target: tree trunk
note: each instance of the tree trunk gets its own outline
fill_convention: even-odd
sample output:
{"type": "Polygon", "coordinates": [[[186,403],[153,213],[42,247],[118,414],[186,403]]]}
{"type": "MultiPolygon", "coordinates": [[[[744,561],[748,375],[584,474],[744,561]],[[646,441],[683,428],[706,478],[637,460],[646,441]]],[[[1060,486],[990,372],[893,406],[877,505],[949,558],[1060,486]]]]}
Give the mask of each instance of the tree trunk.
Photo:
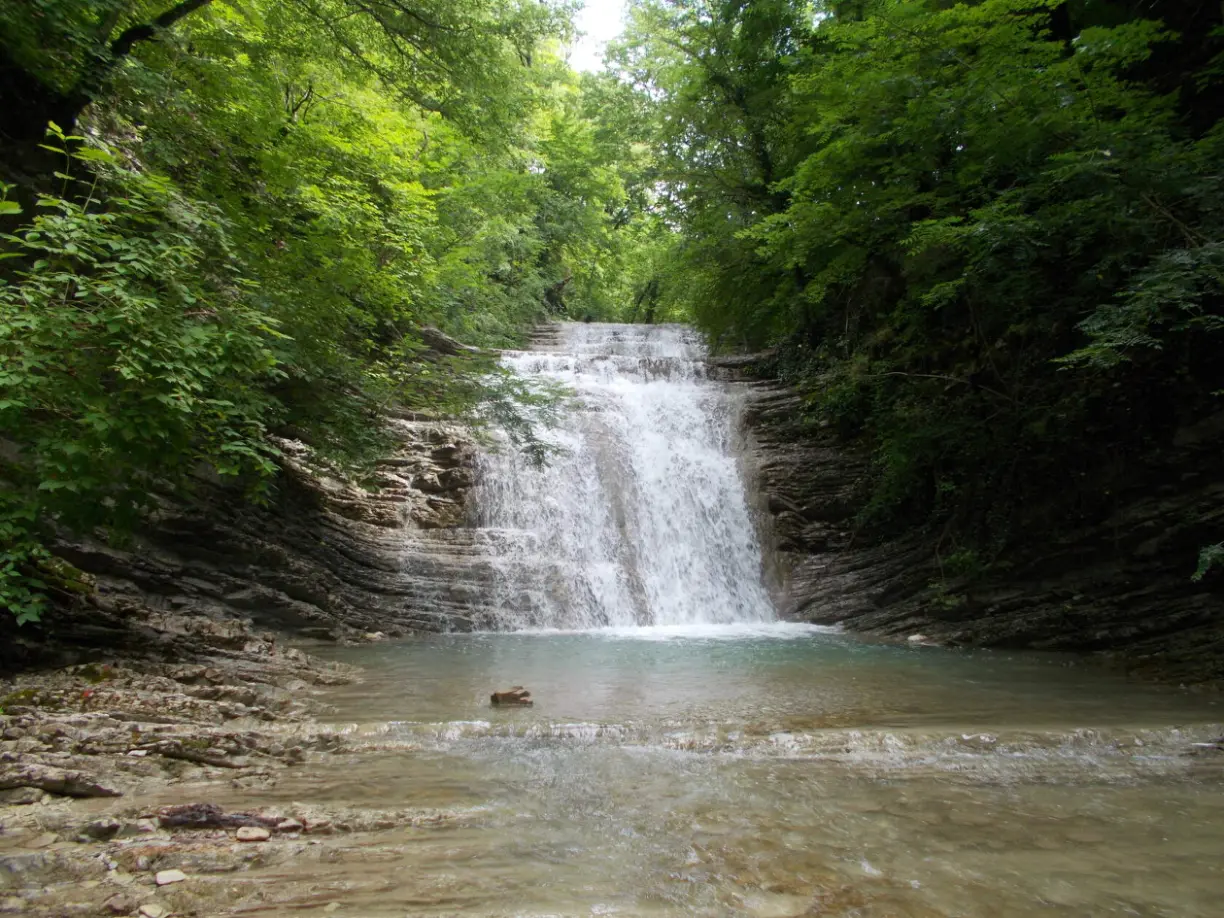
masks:
{"type": "Polygon", "coordinates": [[[108,44],[104,41],[97,47],[97,55],[81,74],[73,88],[65,92],[54,89],[15,60],[8,49],[0,42],[0,139],[6,143],[0,168],[19,179],[40,157],[30,155],[43,140],[49,123],[54,122],[67,133],[74,128],[80,115],[101,91],[114,69],[139,43],[154,40],[180,20],[209,4],[212,0],[182,0],[151,21],[127,28],[108,44]]]}
{"type": "Polygon", "coordinates": [[[43,141],[48,123],[53,121],[66,131],[73,127],[89,99],[81,94],[63,94],[49,87],[33,74],[15,62],[5,48],[0,47],[0,137],[8,144],[20,146],[35,145],[43,141]]]}

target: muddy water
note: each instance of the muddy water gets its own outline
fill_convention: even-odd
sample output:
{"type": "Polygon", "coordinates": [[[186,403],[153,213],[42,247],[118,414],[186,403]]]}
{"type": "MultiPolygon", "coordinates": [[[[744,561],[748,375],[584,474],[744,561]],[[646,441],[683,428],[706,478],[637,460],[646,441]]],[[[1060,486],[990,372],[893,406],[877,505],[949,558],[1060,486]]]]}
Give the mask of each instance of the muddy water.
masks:
{"type": "Polygon", "coordinates": [[[389,829],[372,842],[332,843],[268,881],[297,883],[302,906],[334,900],[341,915],[1069,916],[1218,916],[1224,912],[1224,754],[1197,745],[1219,737],[1224,714],[1213,698],[1135,684],[1070,661],[871,644],[796,625],[627,629],[598,632],[441,636],[334,652],[367,669],[364,683],[332,692],[336,720],[368,748],[358,757],[306,768],[260,795],[263,803],[306,799],[325,806],[437,811],[438,824],[389,829]],[[525,710],[490,710],[487,691],[520,682],[531,687],[539,703],[525,710]]]}

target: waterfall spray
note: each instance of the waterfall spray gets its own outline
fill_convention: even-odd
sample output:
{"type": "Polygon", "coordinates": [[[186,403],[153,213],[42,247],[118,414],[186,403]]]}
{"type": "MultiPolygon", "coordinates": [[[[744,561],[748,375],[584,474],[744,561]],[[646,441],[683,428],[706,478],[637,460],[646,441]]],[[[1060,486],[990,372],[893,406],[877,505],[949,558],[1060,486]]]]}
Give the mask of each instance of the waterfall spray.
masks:
{"type": "Polygon", "coordinates": [[[681,327],[592,324],[564,324],[549,349],[507,354],[503,362],[522,376],[547,378],[569,387],[576,396],[559,425],[544,435],[561,452],[541,469],[507,446],[484,457],[478,501],[485,525],[495,532],[494,587],[502,628],[549,627],[575,629],[611,626],[717,624],[770,621],[775,617],[761,578],[761,554],[731,443],[734,407],[722,384],[706,379],[703,342],[694,331],[681,327]]]}

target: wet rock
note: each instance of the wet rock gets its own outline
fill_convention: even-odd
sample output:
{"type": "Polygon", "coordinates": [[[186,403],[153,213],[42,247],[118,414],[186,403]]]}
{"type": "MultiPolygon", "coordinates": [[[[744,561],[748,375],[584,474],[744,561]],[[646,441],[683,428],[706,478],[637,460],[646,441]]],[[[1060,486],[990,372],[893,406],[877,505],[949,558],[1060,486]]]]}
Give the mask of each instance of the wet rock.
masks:
{"type": "Polygon", "coordinates": [[[81,771],[70,770],[33,763],[17,763],[0,765],[0,789],[27,788],[37,788],[52,793],[76,797],[108,797],[121,796],[121,792],[106,786],[93,776],[81,771]]]}
{"type": "Polygon", "coordinates": [[[0,857],[0,874],[10,874],[16,876],[28,873],[35,873],[45,871],[51,860],[47,854],[42,852],[31,852],[0,857]]]}
{"type": "Polygon", "coordinates": [[[94,821],[83,828],[83,834],[90,839],[104,841],[114,838],[120,831],[122,827],[121,823],[114,819],[107,818],[94,821]]]}
{"type": "Polygon", "coordinates": [[[157,872],[155,876],[155,884],[160,887],[182,882],[188,879],[186,875],[183,871],[176,869],[170,869],[157,872]]]}
{"type": "MultiPolygon", "coordinates": [[[[303,443],[283,440],[283,466],[274,501],[253,508],[242,490],[217,481],[200,482],[188,499],[169,499],[138,535],[139,550],[122,550],[85,536],[61,540],[53,548],[64,560],[92,576],[97,589],[76,606],[57,610],[54,634],[38,625],[22,629],[21,640],[0,641],[0,670],[81,660],[81,649],[171,656],[184,661],[200,643],[280,657],[281,649],[268,639],[249,640],[244,622],[255,617],[258,626],[346,639],[381,631],[388,634],[425,630],[471,630],[474,603],[489,608],[487,564],[476,549],[469,504],[477,452],[464,428],[440,419],[392,419],[389,427],[397,442],[378,470],[373,490],[328,471],[303,443]]],[[[105,666],[81,669],[79,693],[93,689],[95,710],[105,710],[101,697],[127,674],[105,666]]],[[[225,665],[194,665],[193,683],[199,688],[226,683],[225,665]]],[[[0,636],[16,636],[16,628],[0,620],[0,636]]],[[[24,701],[5,705],[7,712],[30,706],[24,701]]]]}
{"type": "Polygon", "coordinates": [[[31,787],[19,787],[0,791],[0,804],[17,805],[28,805],[36,803],[41,799],[44,791],[31,787]]]}
{"type": "Polygon", "coordinates": [[[139,915],[143,918],[165,918],[169,913],[168,909],[159,904],[153,903],[147,903],[140,906],[139,915]]]}
{"type": "Polygon", "coordinates": [[[107,899],[103,905],[104,910],[111,915],[124,916],[130,915],[137,909],[137,904],[133,897],[125,893],[119,893],[107,899]]]}
{"type": "Polygon", "coordinates": [[[297,819],[289,818],[278,823],[275,828],[279,832],[286,833],[297,832],[301,832],[305,826],[297,819]]]}
{"type": "Polygon", "coordinates": [[[280,817],[270,817],[249,813],[227,813],[218,805],[207,803],[194,803],[161,808],[158,814],[158,823],[162,828],[175,829],[192,829],[254,827],[275,827],[280,821],[280,817]]]}
{"type": "Polygon", "coordinates": [[[266,828],[250,826],[245,826],[238,829],[236,833],[237,840],[241,842],[263,842],[269,840],[271,836],[271,832],[266,828]]]}
{"type": "Polygon", "coordinates": [[[533,705],[530,692],[522,686],[514,686],[503,692],[495,692],[491,694],[491,703],[496,706],[529,706],[533,705]]]}

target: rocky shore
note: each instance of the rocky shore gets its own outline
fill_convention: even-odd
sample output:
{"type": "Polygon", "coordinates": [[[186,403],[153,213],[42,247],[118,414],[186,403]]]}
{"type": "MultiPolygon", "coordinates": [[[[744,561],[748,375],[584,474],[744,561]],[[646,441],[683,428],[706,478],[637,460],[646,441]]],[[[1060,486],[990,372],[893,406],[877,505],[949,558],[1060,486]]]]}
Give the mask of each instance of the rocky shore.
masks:
{"type": "Polygon", "coordinates": [[[318,690],[354,678],[346,668],[318,661],[239,621],[219,622],[149,612],[142,622],[133,621],[129,647],[98,654],[93,662],[23,674],[0,681],[0,913],[51,915],[128,915],[213,914],[188,879],[194,871],[241,865],[255,855],[250,846],[299,839],[332,829],[329,818],[305,808],[228,819],[211,800],[221,790],[257,790],[275,785],[284,771],[344,747],[343,737],[313,721],[318,690]]]}

